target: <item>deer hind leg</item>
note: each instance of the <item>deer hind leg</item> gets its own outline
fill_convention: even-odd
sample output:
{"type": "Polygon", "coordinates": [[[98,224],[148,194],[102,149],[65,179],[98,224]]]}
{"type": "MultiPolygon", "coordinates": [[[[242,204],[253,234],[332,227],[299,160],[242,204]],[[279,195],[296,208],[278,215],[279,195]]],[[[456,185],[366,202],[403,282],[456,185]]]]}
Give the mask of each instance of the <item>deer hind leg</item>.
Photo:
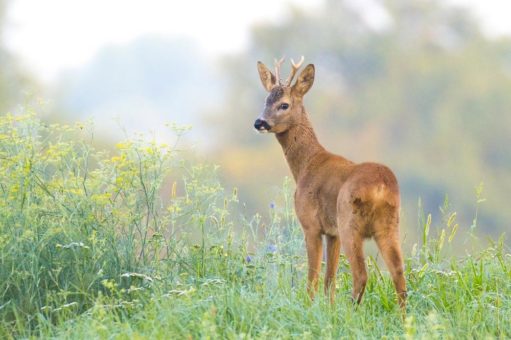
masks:
{"type": "Polygon", "coordinates": [[[353,283],[352,297],[354,302],[360,304],[364,293],[367,281],[367,273],[363,251],[363,239],[357,235],[352,235],[351,239],[347,239],[345,245],[346,254],[351,267],[353,283]]]}
{"type": "Polygon", "coordinates": [[[339,217],[338,222],[341,237],[343,241],[345,252],[351,267],[353,284],[352,297],[354,302],[360,304],[364,293],[367,281],[367,273],[363,250],[363,243],[364,239],[359,230],[360,218],[354,214],[350,213],[349,216],[339,217]]]}
{"type": "Polygon", "coordinates": [[[325,295],[328,295],[332,304],[335,298],[335,289],[336,273],[338,268],[340,251],[341,243],[339,236],[326,235],[327,245],[327,270],[326,268],[324,287],[325,291],[325,295]]]}
{"type": "Polygon", "coordinates": [[[392,278],[398,298],[399,305],[403,311],[406,305],[406,284],[404,274],[404,265],[399,238],[398,220],[397,216],[387,221],[384,225],[380,222],[376,224],[378,231],[375,238],[378,247],[392,278]]]}
{"type": "Polygon", "coordinates": [[[314,298],[314,296],[318,289],[318,279],[321,268],[322,252],[322,239],[320,233],[312,232],[306,232],[305,237],[306,246],[307,250],[308,262],[308,272],[307,291],[310,298],[312,301],[314,298]]]}

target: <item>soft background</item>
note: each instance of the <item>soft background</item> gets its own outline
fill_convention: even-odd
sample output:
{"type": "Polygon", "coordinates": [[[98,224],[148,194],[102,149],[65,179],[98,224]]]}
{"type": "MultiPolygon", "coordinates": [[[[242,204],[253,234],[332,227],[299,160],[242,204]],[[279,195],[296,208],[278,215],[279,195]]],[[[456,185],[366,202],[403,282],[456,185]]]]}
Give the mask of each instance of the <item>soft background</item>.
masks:
{"type": "Polygon", "coordinates": [[[237,187],[247,215],[257,212],[266,214],[284,177],[289,174],[280,147],[272,136],[260,136],[253,131],[252,124],[263,104],[265,93],[260,84],[255,67],[257,59],[271,65],[274,57],[285,55],[297,59],[302,55],[317,67],[315,86],[306,98],[306,105],[321,142],[330,150],[356,161],[369,160],[383,162],[395,170],[402,187],[404,235],[414,243],[417,237],[418,201],[427,215],[430,211],[437,220],[442,218],[442,210],[457,211],[462,233],[472,227],[482,236],[497,237],[509,229],[511,218],[509,203],[511,188],[511,22],[506,14],[511,12],[511,4],[505,1],[431,1],[419,0],[369,1],[306,0],[294,1],[128,1],[0,0],[0,113],[34,110],[47,122],[69,122],[93,120],[95,128],[95,144],[108,149],[121,138],[136,131],[150,132],[159,141],[169,140],[164,123],[192,124],[193,128],[186,141],[196,157],[218,164],[223,183],[229,188],[237,187]],[[472,223],[477,213],[477,227],[472,223]]]}

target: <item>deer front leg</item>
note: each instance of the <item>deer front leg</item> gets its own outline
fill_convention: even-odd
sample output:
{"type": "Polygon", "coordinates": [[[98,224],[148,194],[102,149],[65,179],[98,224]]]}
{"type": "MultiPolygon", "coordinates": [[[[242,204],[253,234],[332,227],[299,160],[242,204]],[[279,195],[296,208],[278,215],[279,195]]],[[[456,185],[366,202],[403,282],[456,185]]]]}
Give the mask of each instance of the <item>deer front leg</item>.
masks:
{"type": "Polygon", "coordinates": [[[318,232],[306,231],[305,235],[305,239],[307,251],[308,261],[308,272],[307,291],[310,298],[312,301],[314,298],[314,296],[318,289],[318,279],[321,268],[322,252],[322,241],[321,234],[318,232]]]}

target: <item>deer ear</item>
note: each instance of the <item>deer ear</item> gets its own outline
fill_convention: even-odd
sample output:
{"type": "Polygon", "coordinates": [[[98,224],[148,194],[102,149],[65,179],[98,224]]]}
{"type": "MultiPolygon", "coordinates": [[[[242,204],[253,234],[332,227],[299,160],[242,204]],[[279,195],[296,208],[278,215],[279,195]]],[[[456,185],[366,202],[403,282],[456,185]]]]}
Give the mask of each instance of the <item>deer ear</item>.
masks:
{"type": "Polygon", "coordinates": [[[258,61],[257,66],[260,78],[264,88],[269,92],[275,84],[276,82],[276,78],[273,74],[262,62],[258,61]]]}
{"type": "Polygon", "coordinates": [[[306,94],[312,86],[314,81],[315,73],[315,68],[313,64],[308,64],[303,70],[300,74],[297,80],[292,89],[293,91],[294,92],[302,96],[306,94]]]}

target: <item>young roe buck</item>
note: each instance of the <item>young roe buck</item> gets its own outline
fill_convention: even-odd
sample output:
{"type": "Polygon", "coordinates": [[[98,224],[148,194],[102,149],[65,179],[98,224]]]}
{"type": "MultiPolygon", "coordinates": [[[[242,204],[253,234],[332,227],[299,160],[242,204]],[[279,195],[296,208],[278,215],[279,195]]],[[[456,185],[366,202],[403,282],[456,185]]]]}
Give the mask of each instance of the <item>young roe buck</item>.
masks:
{"type": "Polygon", "coordinates": [[[292,59],[291,73],[285,83],[281,82],[279,73],[283,59],[275,62],[275,75],[263,63],[258,62],[258,71],[264,88],[269,92],[263,112],[255,122],[254,127],[260,132],[269,132],[274,133],[284,152],[285,157],[296,182],[295,201],[295,209],[304,233],[308,258],[308,276],[307,289],[312,300],[318,288],[318,276],[321,270],[322,254],[322,235],[325,235],[327,250],[327,267],[324,281],[326,294],[334,301],[336,271],[338,266],[341,244],[342,243],[351,267],[353,278],[353,288],[352,295],[355,302],[360,303],[366,286],[367,276],[363,251],[363,241],[368,238],[374,238],[392,277],[398,297],[399,305],[404,309],[406,301],[406,289],[403,260],[400,244],[399,227],[399,213],[400,201],[398,184],[396,178],[390,169],[383,165],[375,163],[363,163],[357,164],[327,151],[318,141],[303,104],[303,97],[313,85],[315,69],[313,64],[308,64],[298,77],[296,83],[292,85],[292,80],[303,62],[303,57],[297,65],[292,59]]]}

